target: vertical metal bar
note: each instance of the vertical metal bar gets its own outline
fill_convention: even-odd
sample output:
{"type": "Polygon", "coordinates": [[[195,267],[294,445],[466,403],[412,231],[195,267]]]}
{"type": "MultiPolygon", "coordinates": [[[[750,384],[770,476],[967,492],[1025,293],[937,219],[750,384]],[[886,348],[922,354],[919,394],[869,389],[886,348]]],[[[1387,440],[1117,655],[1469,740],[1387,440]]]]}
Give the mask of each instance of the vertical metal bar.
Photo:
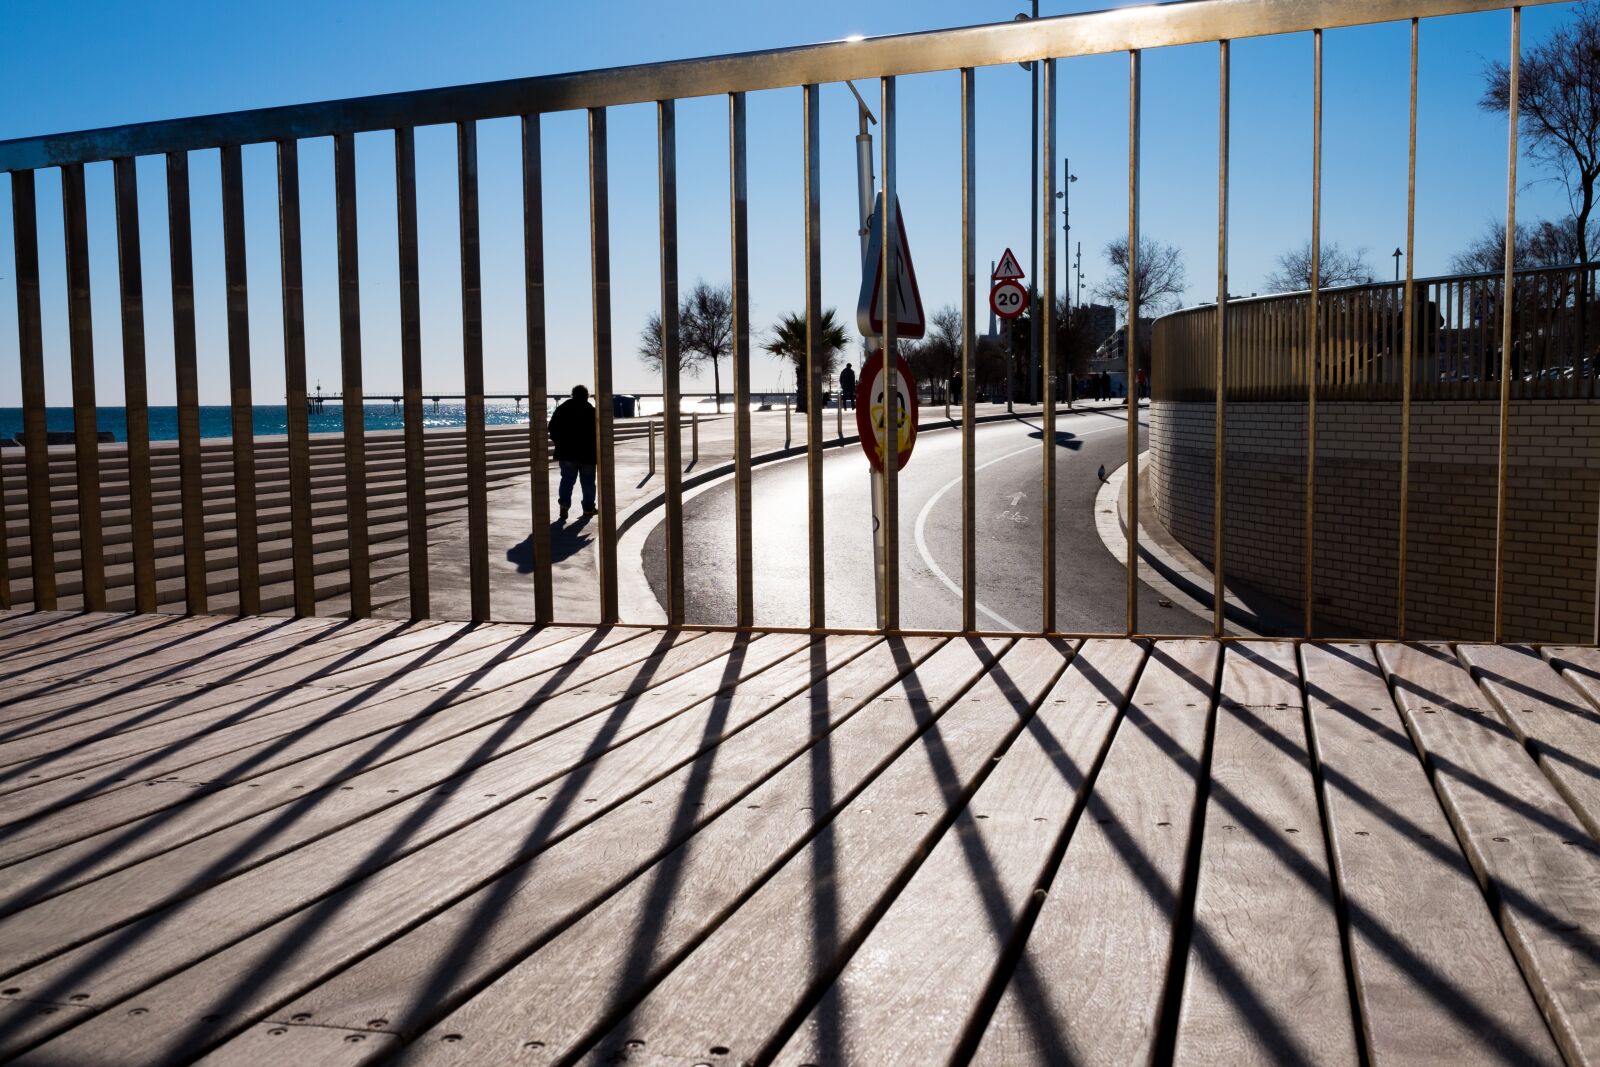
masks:
{"type": "Polygon", "coordinates": [[[808,515],[810,595],[810,624],[814,629],[826,626],[826,570],[822,436],[822,403],[825,359],[823,329],[821,248],[820,99],[818,85],[808,84],[803,89],[803,127],[805,210],[807,347],[806,386],[807,508],[808,515]]]}
{"type": "Polygon", "coordinates": [[[297,140],[278,141],[277,150],[285,376],[289,466],[293,583],[295,610],[297,616],[313,616],[316,611],[312,518],[310,507],[311,473],[306,388],[307,384],[302,259],[302,241],[297,140]]]}
{"type": "Polygon", "coordinates": [[[972,67],[961,69],[962,265],[962,454],[962,631],[976,630],[976,554],[975,415],[974,393],[976,356],[976,294],[977,275],[975,242],[976,198],[975,71],[972,67]]]}
{"type": "Polygon", "coordinates": [[[553,557],[551,547],[550,495],[550,464],[548,450],[548,390],[542,190],[542,151],[540,114],[534,113],[521,118],[528,386],[529,394],[529,448],[535,595],[535,621],[543,625],[553,621],[553,557]]]}
{"type": "Polygon", "coordinates": [[[1409,515],[1409,470],[1412,386],[1414,378],[1414,345],[1417,332],[1414,278],[1418,88],[1419,20],[1414,17],[1411,21],[1406,245],[1402,324],[1402,413],[1400,454],[1397,601],[1397,639],[1404,640],[1406,633],[1406,615],[1409,515]]]}
{"type": "MultiPolygon", "coordinates": [[[[353,133],[335,135],[336,222],[340,323],[342,418],[345,461],[345,505],[348,515],[348,529],[351,617],[364,618],[371,615],[362,353],[361,338],[355,146],[353,133]]],[[[469,461],[469,487],[475,471],[482,471],[469,461]]]]}
{"type": "Polygon", "coordinates": [[[1126,573],[1126,632],[1130,635],[1138,632],[1138,571],[1139,515],[1137,364],[1138,342],[1138,312],[1141,295],[1138,290],[1137,262],[1139,230],[1141,72],[1141,52],[1133,49],[1130,53],[1129,86],[1128,176],[1128,244],[1127,263],[1128,299],[1126,349],[1127,432],[1126,447],[1127,488],[1129,520],[1126,573]]]}
{"type": "Polygon", "coordinates": [[[105,574],[100,501],[100,471],[95,392],[92,317],[84,179],[82,164],[70,164],[61,168],[67,279],[77,505],[77,524],[84,609],[103,612],[106,606],[105,574]]]}
{"type": "Polygon", "coordinates": [[[883,380],[885,384],[885,430],[883,452],[883,606],[882,615],[885,632],[899,629],[898,429],[901,417],[896,386],[898,353],[895,296],[899,263],[897,252],[899,218],[896,183],[896,84],[893,76],[881,78],[880,120],[882,129],[880,165],[883,209],[877,222],[881,242],[883,350],[883,380]]]}
{"type": "Polygon", "coordinates": [[[618,591],[613,446],[612,351],[608,171],[606,109],[598,107],[589,109],[589,141],[594,374],[598,424],[597,472],[600,529],[599,562],[601,622],[607,624],[618,622],[618,591]]]}
{"type": "Polygon", "coordinates": [[[144,312],[136,163],[125,156],[114,161],[115,202],[118,247],[129,495],[136,610],[142,613],[154,612],[157,606],[153,538],[153,504],[151,487],[144,312]]]}
{"type": "Polygon", "coordinates": [[[1230,152],[1231,86],[1230,41],[1219,41],[1219,152],[1218,175],[1218,258],[1216,318],[1213,521],[1213,634],[1219,638],[1225,631],[1224,569],[1225,434],[1228,307],[1229,165],[1230,152]]]}
{"type": "Polygon", "coordinates": [[[12,173],[13,227],[20,370],[24,425],[24,462],[28,504],[32,605],[35,610],[56,610],[57,596],[46,421],[46,390],[44,374],[37,227],[35,176],[31,170],[12,173]]]}
{"type": "Polygon", "coordinates": [[[1034,224],[1042,226],[1042,273],[1039,279],[1042,308],[1038,332],[1043,397],[1041,442],[1042,446],[1041,529],[1042,631],[1049,634],[1057,630],[1056,579],[1056,453],[1055,387],[1056,364],[1055,319],[1054,171],[1056,122],[1056,59],[1044,60],[1041,90],[1043,100],[1042,171],[1038,176],[1044,193],[1042,216],[1034,224]]]}
{"type": "Polygon", "coordinates": [[[1512,8],[1509,76],[1508,155],[1506,231],[1504,269],[1501,309],[1501,351],[1497,477],[1493,624],[1493,642],[1504,641],[1505,551],[1508,489],[1509,423],[1514,315],[1510,302],[1514,293],[1515,251],[1514,247],[1519,113],[1521,8],[1512,8]]]}
{"type": "Polygon", "coordinates": [[[181,509],[185,566],[186,610],[191,614],[205,614],[208,606],[208,583],[200,441],[192,242],[188,158],[186,151],[167,154],[169,233],[173,314],[174,354],[180,458],[181,509]]]}
{"type": "MultiPolygon", "coordinates": [[[[485,467],[486,441],[484,414],[483,333],[481,290],[476,120],[457,122],[461,277],[462,297],[464,400],[466,424],[466,459],[468,470],[468,536],[471,613],[473,621],[487,621],[490,617],[487,494],[485,467]]],[[[608,509],[612,502],[608,493],[608,509]]]]}
{"type": "Polygon", "coordinates": [[[662,361],[664,436],[666,463],[664,494],[666,511],[667,620],[670,625],[681,625],[685,618],[683,515],[680,410],[681,406],[681,353],[678,256],[675,101],[665,100],[658,102],[658,163],[660,220],[662,361]]]}
{"type": "MultiPolygon", "coordinates": [[[[407,562],[411,618],[424,619],[430,614],[430,587],[428,569],[426,462],[422,390],[419,255],[414,129],[407,127],[395,130],[398,265],[404,450],[406,481],[407,562]]],[[[540,409],[530,397],[530,420],[541,418],[540,409]]]]}
{"type": "Polygon", "coordinates": [[[1319,361],[1322,337],[1319,330],[1322,133],[1323,59],[1322,30],[1314,30],[1313,152],[1311,248],[1311,282],[1309,300],[1309,327],[1306,460],[1306,475],[1302,558],[1303,578],[1303,628],[1306,636],[1312,636],[1314,626],[1313,567],[1315,501],[1316,406],[1320,374],[1319,361]]]}
{"type": "Polygon", "coordinates": [[[221,148],[221,176],[226,289],[226,312],[229,358],[231,432],[239,613],[245,616],[260,613],[259,566],[253,438],[253,407],[251,379],[242,169],[240,148],[236,145],[221,148]]]}
{"type": "Polygon", "coordinates": [[[733,323],[731,360],[734,383],[734,436],[736,578],[736,626],[753,626],[752,535],[752,512],[750,458],[750,323],[749,318],[746,105],[744,93],[729,94],[730,200],[733,323]]]}

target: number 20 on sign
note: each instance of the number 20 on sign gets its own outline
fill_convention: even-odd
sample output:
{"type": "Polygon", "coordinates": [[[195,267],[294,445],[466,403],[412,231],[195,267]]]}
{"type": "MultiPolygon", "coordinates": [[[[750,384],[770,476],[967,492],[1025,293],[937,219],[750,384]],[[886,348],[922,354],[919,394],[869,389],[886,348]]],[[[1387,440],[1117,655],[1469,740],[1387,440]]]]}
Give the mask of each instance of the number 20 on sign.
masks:
{"type": "Polygon", "coordinates": [[[996,282],[991,290],[990,297],[991,308],[999,317],[1010,320],[1019,317],[1026,308],[1027,300],[1026,290],[1016,281],[1008,279],[996,282]]]}

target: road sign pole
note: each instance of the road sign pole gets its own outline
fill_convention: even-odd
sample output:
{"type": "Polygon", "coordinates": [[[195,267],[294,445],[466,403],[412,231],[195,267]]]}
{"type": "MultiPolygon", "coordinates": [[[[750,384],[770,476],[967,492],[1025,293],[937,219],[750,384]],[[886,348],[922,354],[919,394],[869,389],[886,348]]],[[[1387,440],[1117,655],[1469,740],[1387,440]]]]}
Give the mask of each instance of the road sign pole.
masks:
{"type": "MultiPolygon", "coordinates": [[[[859,108],[859,132],[855,139],[858,177],[858,195],[860,222],[859,235],[865,271],[874,268],[867,258],[869,252],[872,209],[876,197],[875,180],[872,169],[873,145],[868,123],[875,120],[857,92],[859,108]]],[[[878,630],[884,629],[884,550],[882,513],[884,509],[884,481],[882,473],[874,468],[871,473],[871,507],[874,553],[874,600],[878,630]]],[[[865,341],[869,356],[881,346],[879,338],[867,337],[865,341]]],[[[857,407],[862,401],[862,390],[858,389],[856,400],[857,407]]]]}

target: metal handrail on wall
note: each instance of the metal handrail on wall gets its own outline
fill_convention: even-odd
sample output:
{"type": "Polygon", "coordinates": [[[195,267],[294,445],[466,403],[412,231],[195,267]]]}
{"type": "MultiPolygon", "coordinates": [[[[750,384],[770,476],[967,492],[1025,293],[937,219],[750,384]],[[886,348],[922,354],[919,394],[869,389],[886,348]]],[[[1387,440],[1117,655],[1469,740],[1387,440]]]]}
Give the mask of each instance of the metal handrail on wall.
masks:
{"type": "MultiPolygon", "coordinates": [[[[1585,398],[1597,396],[1596,348],[1600,343],[1600,301],[1595,300],[1600,263],[1517,270],[1508,303],[1502,274],[1478,273],[1415,279],[1411,388],[1413,399],[1485,399],[1497,396],[1502,364],[1500,319],[1509,303],[1513,320],[1510,381],[1513,398],[1585,398]]],[[[1318,389],[1324,399],[1401,400],[1407,333],[1405,282],[1370,283],[1322,289],[1317,325],[1318,389]]],[[[1309,291],[1229,300],[1227,398],[1231,401],[1304,401],[1307,395],[1309,291]]],[[[1152,326],[1152,396],[1163,401],[1211,401],[1216,390],[1217,304],[1205,304],[1162,316],[1152,326]]]]}
{"type": "MultiPolygon", "coordinates": [[[[240,146],[273,143],[277,150],[295,610],[315,612],[309,481],[298,147],[303,139],[332,137],[334,151],[351,614],[371,613],[364,444],[354,134],[393,131],[411,614],[429,616],[426,535],[415,128],[454,125],[458,174],[472,618],[490,617],[479,237],[477,122],[517,116],[521,120],[529,412],[536,622],[554,622],[546,448],[545,245],[541,116],[558,111],[584,110],[587,116],[594,385],[599,415],[598,535],[601,622],[618,621],[617,520],[613,494],[608,108],[635,103],[656,103],[660,218],[668,618],[671,624],[685,617],[679,356],[676,99],[720,95],[728,98],[733,297],[737,625],[751,626],[749,233],[746,222],[746,93],[798,91],[802,113],[809,410],[818,410],[822,396],[819,85],[857,79],[879,79],[884,202],[892,203],[896,177],[896,77],[938,71],[960,73],[962,183],[963,628],[975,630],[974,362],[976,358],[975,67],[1043,62],[1042,173],[1033,177],[1047,183],[1057,118],[1055,62],[1065,58],[1124,52],[1128,57],[1129,317],[1137,316],[1142,50],[1217,42],[1221,59],[1219,302],[1216,312],[1218,435],[1227,391],[1222,388],[1233,351],[1226,285],[1229,44],[1234,39],[1311,32],[1314,38],[1312,245],[1320,243],[1322,30],[1410,18],[1412,25],[1413,159],[1417,20],[1511,7],[1504,0],[1205,0],[141,124],[0,142],[0,172],[10,173],[34,605],[51,609],[56,602],[43,375],[35,171],[61,168],[66,241],[83,601],[90,610],[106,607],[105,567],[98,520],[95,390],[83,166],[112,160],[115,168],[129,472],[137,609],[155,609],[136,156],[165,157],[181,455],[186,600],[190,612],[207,610],[190,203],[190,152],[220,148],[240,601],[242,612],[260,610],[240,146]]],[[[825,571],[820,420],[807,420],[810,625],[825,628],[825,571]]],[[[1140,633],[1136,399],[1128,391],[1127,469],[1130,515],[1126,560],[1126,634],[1140,633]]],[[[894,434],[888,435],[882,616],[891,630],[899,627],[898,518],[894,434]]],[[[1041,437],[1044,513],[1053,520],[1054,389],[1046,389],[1041,437]]],[[[1042,569],[1047,589],[1039,629],[1055,632],[1053,521],[1043,522],[1042,569]]],[[[1512,7],[1509,216],[1515,206],[1517,36],[1521,11],[1512,7]]],[[[1041,361],[1045,381],[1057,378],[1052,301],[1046,299],[1041,361]]],[[[1041,197],[1043,263],[1053,262],[1054,197],[1041,197]]],[[[894,212],[880,213],[885,274],[894,269],[894,212]]],[[[893,360],[893,286],[883,286],[888,358],[893,360]]],[[[1216,556],[1216,633],[1222,633],[1222,554],[1216,556]]],[[[1317,279],[1313,276],[1308,316],[1318,321],[1317,279]]],[[[1134,380],[1137,346],[1128,346],[1128,380],[1134,380]]],[[[11,592],[0,571],[0,604],[11,592]]],[[[893,389],[886,424],[895,425],[893,389]]]]}

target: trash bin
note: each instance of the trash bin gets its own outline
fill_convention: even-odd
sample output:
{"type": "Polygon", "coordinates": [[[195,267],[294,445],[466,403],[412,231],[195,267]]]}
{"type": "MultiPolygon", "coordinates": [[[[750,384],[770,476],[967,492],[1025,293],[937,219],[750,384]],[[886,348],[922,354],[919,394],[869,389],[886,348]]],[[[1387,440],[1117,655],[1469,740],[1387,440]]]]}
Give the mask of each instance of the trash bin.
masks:
{"type": "Polygon", "coordinates": [[[638,398],[632,395],[613,394],[613,415],[617,418],[631,418],[635,416],[637,408],[638,398]]]}

